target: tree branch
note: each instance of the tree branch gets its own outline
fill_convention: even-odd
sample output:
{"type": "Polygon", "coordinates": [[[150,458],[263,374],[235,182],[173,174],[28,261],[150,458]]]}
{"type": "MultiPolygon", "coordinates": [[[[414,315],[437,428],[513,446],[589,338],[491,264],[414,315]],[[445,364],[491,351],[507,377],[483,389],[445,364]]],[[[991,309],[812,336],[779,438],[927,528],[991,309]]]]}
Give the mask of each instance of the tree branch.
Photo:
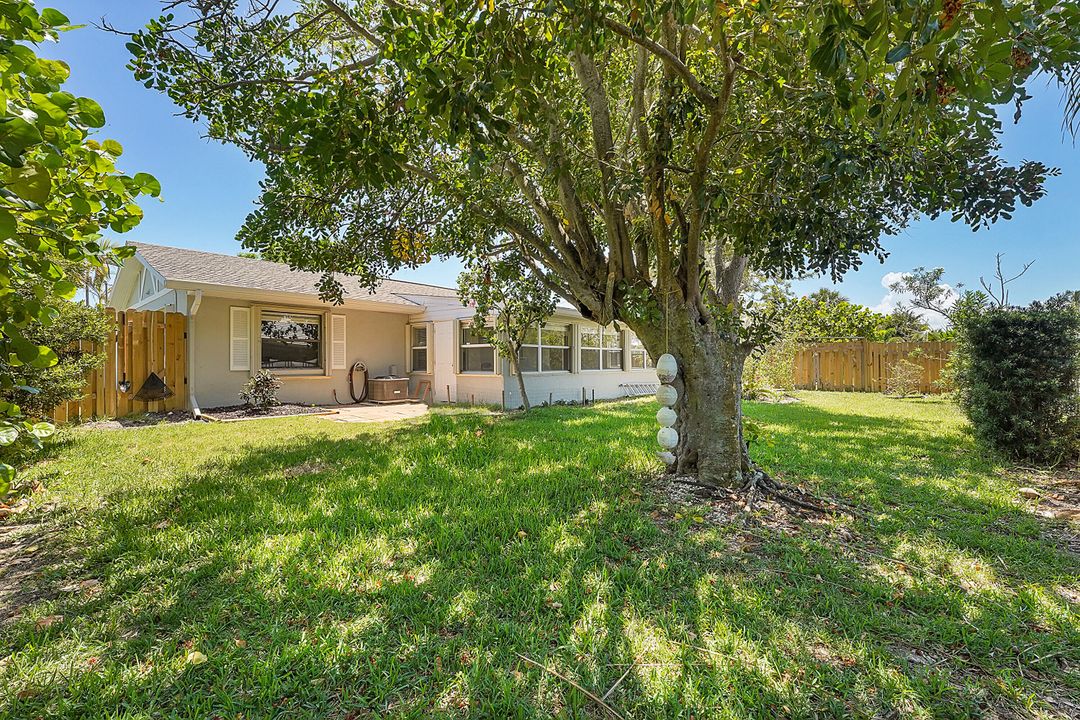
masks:
{"type": "Polygon", "coordinates": [[[670,68],[683,79],[690,91],[706,106],[711,106],[717,103],[717,97],[710,92],[675,53],[647,37],[637,35],[631,28],[605,16],[602,20],[603,24],[618,35],[635,43],[658,57],[670,68]]]}

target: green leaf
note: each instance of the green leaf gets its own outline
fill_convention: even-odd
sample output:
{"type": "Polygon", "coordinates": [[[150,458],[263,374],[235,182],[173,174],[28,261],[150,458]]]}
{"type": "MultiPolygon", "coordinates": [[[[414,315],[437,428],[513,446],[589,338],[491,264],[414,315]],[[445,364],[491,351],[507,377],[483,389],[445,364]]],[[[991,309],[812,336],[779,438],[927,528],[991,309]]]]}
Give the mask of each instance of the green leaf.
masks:
{"type": "Polygon", "coordinates": [[[34,424],[31,428],[31,433],[36,437],[40,439],[45,439],[56,433],[56,427],[51,423],[42,421],[34,424]]]}
{"type": "Polygon", "coordinates": [[[65,299],[69,299],[74,296],[78,288],[75,284],[67,280],[60,280],[53,284],[53,291],[57,296],[65,299]]]}
{"type": "Polygon", "coordinates": [[[3,425],[0,425],[0,446],[7,446],[17,441],[19,433],[17,428],[8,423],[4,423],[3,425]]]}
{"type": "Polygon", "coordinates": [[[30,361],[30,366],[37,368],[46,368],[51,367],[57,364],[59,359],[55,352],[51,349],[45,346],[38,346],[38,355],[34,360],[30,361]]]}
{"type": "Polygon", "coordinates": [[[52,187],[52,177],[46,168],[37,163],[20,168],[16,168],[11,171],[11,177],[8,187],[20,197],[43,206],[48,201],[52,187]]]}
{"type": "Polygon", "coordinates": [[[98,103],[90,98],[80,97],[76,101],[80,121],[87,126],[94,128],[99,128],[105,125],[105,118],[104,111],[98,103]]]}
{"type": "Polygon", "coordinates": [[[886,54],[885,61],[890,64],[894,64],[904,59],[910,55],[912,50],[910,43],[906,42],[892,49],[886,54]]]}
{"type": "Polygon", "coordinates": [[[17,229],[17,224],[14,216],[6,210],[0,208],[0,240],[6,239],[15,236],[17,229]]]}
{"type": "Polygon", "coordinates": [[[66,26],[70,24],[70,19],[61,12],[53,8],[44,8],[40,14],[41,22],[45,25],[52,27],[66,26]]]}
{"type": "Polygon", "coordinates": [[[39,121],[43,121],[46,118],[52,122],[45,124],[60,125],[67,121],[68,115],[64,109],[56,105],[48,96],[38,93],[32,93],[30,97],[33,103],[34,110],[38,113],[39,121]]]}
{"type": "Polygon", "coordinates": [[[161,186],[159,181],[152,175],[148,173],[138,172],[133,178],[136,185],[143,193],[148,194],[154,197],[158,197],[161,192],[161,186]]]}
{"type": "Polygon", "coordinates": [[[21,337],[12,337],[10,342],[19,361],[23,363],[30,363],[37,359],[40,353],[37,345],[34,344],[21,337]]]}
{"type": "Polygon", "coordinates": [[[123,153],[123,149],[120,143],[112,139],[108,139],[102,142],[102,147],[104,151],[118,158],[123,153]]]}
{"type": "Polygon", "coordinates": [[[42,141],[42,136],[36,127],[20,117],[0,118],[0,147],[4,152],[3,162],[9,165],[21,165],[21,157],[26,149],[42,141]]]}
{"type": "Polygon", "coordinates": [[[5,495],[9,492],[11,484],[15,476],[15,471],[13,467],[5,463],[0,462],[0,495],[5,495]]]}

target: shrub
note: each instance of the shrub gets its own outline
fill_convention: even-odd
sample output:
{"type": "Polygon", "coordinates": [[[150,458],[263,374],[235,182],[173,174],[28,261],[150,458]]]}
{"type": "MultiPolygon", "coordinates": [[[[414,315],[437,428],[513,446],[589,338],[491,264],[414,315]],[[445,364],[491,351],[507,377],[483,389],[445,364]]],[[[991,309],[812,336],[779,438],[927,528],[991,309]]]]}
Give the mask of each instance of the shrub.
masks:
{"type": "Polygon", "coordinates": [[[24,330],[25,337],[35,344],[48,346],[54,350],[58,359],[56,364],[46,368],[22,367],[22,382],[24,387],[34,388],[33,392],[26,389],[12,388],[4,393],[5,398],[19,405],[25,415],[38,418],[48,418],[57,405],[81,398],[88,373],[102,366],[106,356],[99,350],[83,349],[80,345],[101,345],[107,338],[112,323],[100,308],[69,301],[60,301],[55,306],[58,313],[51,324],[33,323],[24,330]]]}
{"type": "Polygon", "coordinates": [[[978,438],[1014,459],[1045,463],[1054,463],[1076,456],[1080,447],[1080,410],[1078,406],[1078,385],[1080,381],[1080,306],[1072,297],[1060,296],[1044,303],[1034,303],[1026,308],[994,308],[967,315],[959,325],[956,371],[958,401],[970,420],[978,438]]]}
{"type": "Polygon", "coordinates": [[[902,398],[912,395],[918,394],[923,374],[923,368],[920,364],[906,358],[897,361],[889,366],[889,377],[887,381],[885,394],[892,395],[902,398]]]}
{"type": "Polygon", "coordinates": [[[247,405],[258,411],[264,411],[270,407],[281,404],[275,394],[283,386],[278,377],[268,370],[260,370],[251,377],[245,384],[243,389],[239,394],[240,398],[247,405]]]}
{"type": "Polygon", "coordinates": [[[794,360],[798,345],[793,336],[785,336],[747,358],[743,376],[743,395],[749,399],[758,399],[766,397],[776,390],[791,390],[794,386],[794,360]]]}

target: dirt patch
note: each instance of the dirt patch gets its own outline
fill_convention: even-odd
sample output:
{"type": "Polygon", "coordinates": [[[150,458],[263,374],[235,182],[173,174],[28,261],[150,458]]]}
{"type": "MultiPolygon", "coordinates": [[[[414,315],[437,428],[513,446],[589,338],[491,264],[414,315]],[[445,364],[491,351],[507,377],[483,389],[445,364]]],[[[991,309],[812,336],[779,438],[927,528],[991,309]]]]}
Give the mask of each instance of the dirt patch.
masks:
{"type": "Polygon", "coordinates": [[[317,406],[285,403],[262,410],[256,410],[246,405],[237,405],[203,409],[203,415],[221,421],[230,420],[264,418],[269,417],[282,417],[298,415],[317,414],[327,412],[324,408],[317,406]]]}
{"type": "Polygon", "coordinates": [[[60,557],[52,536],[54,531],[39,523],[13,524],[0,524],[0,626],[15,616],[27,605],[51,597],[51,592],[42,579],[42,571],[58,564],[60,557]]]}
{"type": "Polygon", "coordinates": [[[1080,555],[1080,468],[1073,467],[1048,470],[1018,468],[1009,473],[1018,485],[1016,502],[1036,516],[1048,521],[1042,534],[1057,546],[1071,553],[1080,555]]]}

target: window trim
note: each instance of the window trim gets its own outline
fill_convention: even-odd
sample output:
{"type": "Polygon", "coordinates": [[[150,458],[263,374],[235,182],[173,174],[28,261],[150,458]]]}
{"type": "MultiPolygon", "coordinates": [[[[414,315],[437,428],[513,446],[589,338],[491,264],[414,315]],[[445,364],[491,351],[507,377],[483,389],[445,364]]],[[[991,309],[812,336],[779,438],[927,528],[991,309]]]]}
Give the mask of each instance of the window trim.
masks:
{"type": "Polygon", "coordinates": [[[627,344],[625,331],[617,331],[612,328],[605,326],[582,324],[579,329],[578,360],[578,369],[580,373],[626,372],[626,356],[627,344]],[[581,358],[583,353],[589,351],[599,352],[600,357],[599,368],[584,368],[581,358]],[[594,328],[599,331],[599,344],[595,346],[586,346],[581,338],[581,330],[593,330],[594,328]],[[605,367],[605,353],[612,353],[618,351],[620,354],[620,367],[605,367]],[[604,348],[604,336],[613,334],[619,336],[619,348],[604,348]]]}
{"type": "Polygon", "coordinates": [[[406,328],[407,363],[409,373],[424,374],[433,374],[432,361],[432,327],[431,323],[423,322],[418,323],[409,323],[406,328]],[[425,357],[425,369],[421,370],[417,370],[414,366],[413,361],[413,353],[419,349],[423,349],[425,357]],[[425,331],[425,345],[421,346],[415,345],[413,331],[418,328],[423,328],[425,331]]]}
{"type": "MultiPolygon", "coordinates": [[[[521,352],[530,347],[536,351],[537,369],[521,371],[527,375],[540,375],[544,374],[555,375],[568,374],[572,372],[574,340],[574,327],[572,323],[562,323],[546,321],[535,326],[537,334],[537,344],[521,344],[521,352]],[[555,349],[567,351],[567,368],[563,370],[544,370],[543,365],[543,349],[555,349]],[[543,331],[548,328],[555,330],[564,330],[567,338],[567,345],[544,345],[543,340],[543,331]]],[[[518,366],[520,370],[520,357],[519,356],[518,366]]]]}
{"type": "Polygon", "coordinates": [[[491,342],[481,343],[471,343],[467,344],[462,342],[462,331],[466,328],[473,326],[471,321],[458,321],[456,329],[456,343],[457,347],[455,367],[455,374],[473,376],[501,376],[501,363],[498,351],[491,342]],[[490,348],[492,352],[492,371],[469,371],[463,370],[462,354],[463,350],[474,348],[490,348]]]}
{"type": "Polygon", "coordinates": [[[629,365],[626,370],[632,372],[643,372],[655,369],[655,363],[646,349],[636,334],[628,333],[626,343],[629,359],[629,365]],[[643,366],[640,368],[634,367],[633,360],[634,355],[639,353],[644,355],[643,366]],[[639,342],[640,347],[636,348],[634,346],[635,341],[639,342]]]}
{"type": "Polygon", "coordinates": [[[273,305],[258,305],[251,308],[256,311],[255,321],[252,325],[252,333],[255,342],[253,346],[255,350],[252,367],[258,366],[258,370],[266,369],[281,377],[327,377],[331,375],[326,334],[329,324],[328,311],[310,308],[273,305]],[[320,317],[319,368],[262,368],[262,339],[261,326],[264,313],[276,313],[315,316],[320,317]]]}

